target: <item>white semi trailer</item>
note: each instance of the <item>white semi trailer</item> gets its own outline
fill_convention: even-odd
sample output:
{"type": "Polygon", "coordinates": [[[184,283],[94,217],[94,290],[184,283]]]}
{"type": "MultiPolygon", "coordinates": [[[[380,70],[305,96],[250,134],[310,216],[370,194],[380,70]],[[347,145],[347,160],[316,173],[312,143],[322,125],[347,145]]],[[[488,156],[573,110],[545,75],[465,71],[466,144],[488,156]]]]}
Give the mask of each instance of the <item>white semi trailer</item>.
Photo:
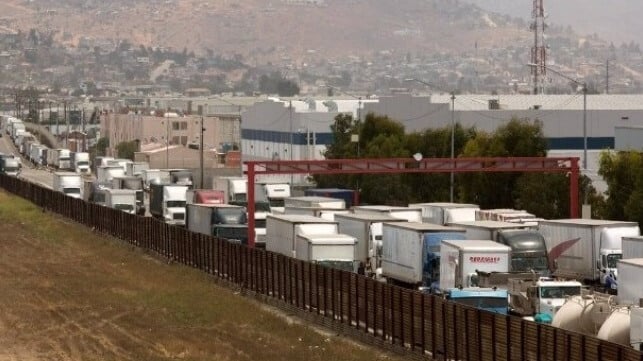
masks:
{"type": "Polygon", "coordinates": [[[633,222],[585,219],[560,219],[541,221],[538,229],[545,239],[550,259],[555,260],[555,269],[554,274],[561,276],[605,284],[606,277],[611,273],[614,277],[618,277],[617,263],[622,257],[622,237],[640,236],[640,231],[637,223],[633,222]],[[565,250],[557,254],[562,245],[565,250]]]}

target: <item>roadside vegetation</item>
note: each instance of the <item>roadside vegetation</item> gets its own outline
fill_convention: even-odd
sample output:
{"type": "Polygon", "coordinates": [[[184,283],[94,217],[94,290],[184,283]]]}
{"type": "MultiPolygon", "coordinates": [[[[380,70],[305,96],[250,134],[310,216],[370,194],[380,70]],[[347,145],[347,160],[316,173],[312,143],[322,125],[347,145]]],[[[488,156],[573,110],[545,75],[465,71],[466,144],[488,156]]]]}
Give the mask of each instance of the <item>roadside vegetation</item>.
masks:
{"type": "Polygon", "coordinates": [[[31,360],[220,360],[372,360],[397,359],[380,351],[354,343],[334,334],[322,332],[297,322],[272,309],[214,284],[208,275],[180,265],[170,264],[114,239],[101,236],[84,227],[47,212],[19,198],[0,192],[0,336],[0,359],[31,360]]]}
{"type": "MultiPolygon", "coordinates": [[[[482,209],[501,208],[523,209],[547,219],[569,218],[569,178],[564,173],[455,173],[455,202],[478,204],[482,209]]],[[[356,158],[386,158],[391,157],[410,158],[418,152],[425,158],[451,158],[451,127],[434,128],[418,132],[407,133],[401,123],[387,117],[368,114],[361,123],[349,115],[339,114],[331,128],[335,141],[326,151],[325,156],[329,159],[356,158]],[[352,142],[351,135],[359,134],[359,144],[352,142]]],[[[449,200],[450,174],[353,175],[313,176],[320,187],[361,188],[361,203],[403,205],[418,202],[441,202],[449,200]]],[[[541,121],[515,118],[490,133],[479,131],[475,127],[467,128],[456,123],[454,134],[454,157],[543,157],[547,153],[548,145],[543,133],[541,121]]],[[[580,200],[587,199],[592,206],[593,218],[604,218],[612,215],[606,207],[606,199],[597,192],[586,175],[580,175],[580,200]]]]}

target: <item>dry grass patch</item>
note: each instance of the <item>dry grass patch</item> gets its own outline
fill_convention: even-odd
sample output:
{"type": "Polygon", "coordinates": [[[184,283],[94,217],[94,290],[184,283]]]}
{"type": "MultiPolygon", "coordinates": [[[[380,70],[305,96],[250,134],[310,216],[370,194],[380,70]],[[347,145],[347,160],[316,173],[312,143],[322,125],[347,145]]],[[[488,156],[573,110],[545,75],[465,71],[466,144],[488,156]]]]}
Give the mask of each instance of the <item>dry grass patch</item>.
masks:
{"type": "Polygon", "coordinates": [[[35,360],[213,360],[373,360],[394,359],[391,355],[316,331],[303,325],[290,322],[259,304],[213,284],[207,275],[196,270],[178,265],[168,265],[128,245],[96,234],[63,218],[47,213],[23,200],[0,192],[0,328],[0,359],[35,360]]]}

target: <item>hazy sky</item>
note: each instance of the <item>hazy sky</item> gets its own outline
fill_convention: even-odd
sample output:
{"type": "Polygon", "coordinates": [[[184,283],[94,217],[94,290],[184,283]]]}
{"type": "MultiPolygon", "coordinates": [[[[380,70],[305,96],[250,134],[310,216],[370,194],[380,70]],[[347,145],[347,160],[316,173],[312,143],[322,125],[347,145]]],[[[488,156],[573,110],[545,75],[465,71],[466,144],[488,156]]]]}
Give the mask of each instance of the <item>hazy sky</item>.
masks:
{"type": "MultiPolygon", "coordinates": [[[[643,1],[639,0],[544,0],[544,6],[550,23],[567,26],[571,25],[580,35],[597,33],[601,38],[612,41],[616,44],[633,41],[643,44],[643,25],[639,18],[643,12],[643,1]]],[[[533,0],[461,0],[465,2],[474,3],[485,9],[527,19],[531,18],[533,0]]]]}

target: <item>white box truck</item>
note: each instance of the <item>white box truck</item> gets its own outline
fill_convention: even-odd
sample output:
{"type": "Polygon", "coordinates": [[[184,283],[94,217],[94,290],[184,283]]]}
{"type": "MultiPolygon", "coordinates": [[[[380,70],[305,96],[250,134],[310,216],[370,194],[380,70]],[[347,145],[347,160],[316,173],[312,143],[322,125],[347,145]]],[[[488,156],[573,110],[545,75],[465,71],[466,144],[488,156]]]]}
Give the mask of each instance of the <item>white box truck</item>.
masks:
{"type": "Polygon", "coordinates": [[[44,149],[48,149],[45,145],[39,144],[37,145],[33,145],[30,150],[30,153],[29,158],[35,165],[40,166],[44,165],[43,155],[44,153],[44,149]]]}
{"type": "Polygon", "coordinates": [[[638,224],[633,222],[587,219],[561,219],[541,221],[538,229],[545,238],[549,256],[556,266],[555,274],[560,276],[604,284],[606,276],[610,273],[617,277],[617,261],[622,258],[622,237],[640,236],[638,224]]]}
{"type": "Polygon", "coordinates": [[[123,211],[132,214],[136,214],[137,204],[136,191],[127,189],[105,189],[105,205],[108,207],[123,211]]]}
{"type": "Polygon", "coordinates": [[[147,162],[134,162],[130,163],[125,164],[127,168],[125,173],[129,176],[142,176],[143,171],[149,169],[149,163],[147,162]]]}
{"type": "Polygon", "coordinates": [[[266,250],[270,251],[291,257],[296,257],[296,235],[317,234],[327,235],[330,234],[339,234],[337,222],[329,221],[314,217],[298,215],[267,215],[266,238],[266,250]]]}
{"type": "Polygon", "coordinates": [[[291,196],[291,188],[289,183],[255,183],[255,198],[260,201],[268,201],[272,213],[284,213],[285,201],[287,199],[291,196]]]}
{"type": "Polygon", "coordinates": [[[170,174],[169,170],[163,169],[146,169],[142,170],[141,174],[144,184],[144,189],[149,190],[151,184],[170,184],[170,174]]]}
{"type": "Polygon", "coordinates": [[[643,236],[638,236],[634,237],[622,237],[622,259],[643,258],[643,236]]]}
{"type": "Polygon", "coordinates": [[[363,262],[366,275],[373,275],[380,274],[376,271],[381,268],[382,243],[383,223],[404,222],[406,221],[395,218],[388,214],[365,213],[361,214],[357,213],[350,213],[346,214],[336,214],[335,219],[338,223],[338,228],[340,233],[349,235],[355,238],[357,243],[355,257],[356,261],[363,262]]]}
{"type": "Polygon", "coordinates": [[[290,197],[285,200],[285,207],[310,207],[332,209],[346,209],[345,202],[344,200],[335,198],[316,196],[302,196],[300,197],[290,197]]]}
{"type": "Polygon", "coordinates": [[[69,172],[55,172],[53,175],[53,190],[64,193],[68,196],[75,198],[82,198],[81,190],[83,186],[81,176],[75,173],[69,172]]]}
{"type": "Polygon", "coordinates": [[[11,124],[11,131],[10,135],[12,140],[15,140],[18,135],[22,132],[26,132],[26,128],[25,124],[21,121],[18,121],[11,124]]]}
{"type": "Polygon", "coordinates": [[[382,276],[386,278],[389,283],[393,283],[408,287],[433,288],[438,288],[440,265],[440,245],[442,240],[465,240],[465,229],[425,223],[411,222],[383,223],[381,270],[382,276]]]}
{"type": "Polygon", "coordinates": [[[283,214],[293,214],[308,215],[322,218],[328,220],[335,220],[335,215],[340,214],[347,214],[352,213],[346,209],[311,207],[294,207],[286,206],[283,214]]]}
{"type": "Polygon", "coordinates": [[[356,242],[355,238],[344,234],[301,234],[296,236],[296,245],[295,250],[296,258],[302,260],[322,265],[333,268],[354,272],[357,268],[355,261],[355,248],[356,242]]]}
{"type": "Polygon", "coordinates": [[[423,222],[444,225],[454,222],[458,222],[475,221],[476,210],[479,210],[479,206],[474,204],[439,202],[433,203],[420,203],[408,204],[409,208],[420,208],[422,211],[422,216],[423,222]]]}
{"type": "Polygon", "coordinates": [[[643,273],[643,258],[635,258],[633,259],[624,259],[617,262],[618,273],[617,298],[619,305],[631,305],[638,306],[643,298],[643,283],[641,280],[643,273]]]}
{"type": "Polygon", "coordinates": [[[466,240],[462,241],[442,240],[440,247],[440,279],[439,283],[440,289],[445,290],[462,287],[464,288],[477,286],[476,281],[477,271],[490,272],[509,272],[510,253],[511,251],[510,247],[488,240],[466,240]]]}
{"type": "Polygon", "coordinates": [[[85,152],[71,152],[71,167],[74,172],[81,174],[91,174],[91,170],[89,153],[85,152]]]}
{"type": "Polygon", "coordinates": [[[630,309],[630,344],[635,350],[639,351],[643,351],[643,308],[639,307],[635,307],[630,309]]]}
{"type": "Polygon", "coordinates": [[[72,170],[71,165],[71,152],[69,149],[61,148],[60,149],[56,149],[56,167],[61,170],[72,170]]]}
{"type": "Polygon", "coordinates": [[[422,210],[419,208],[402,207],[379,205],[367,205],[365,206],[354,206],[352,209],[354,213],[387,213],[396,218],[405,220],[409,222],[422,222],[422,210]]]}
{"type": "Polygon", "coordinates": [[[185,186],[152,183],[150,191],[150,213],[155,217],[161,219],[166,223],[174,225],[185,226],[186,192],[189,187],[185,186]]]}
{"type": "Polygon", "coordinates": [[[491,240],[508,246],[512,249],[511,262],[511,271],[516,272],[530,272],[534,271],[540,275],[544,276],[548,276],[550,272],[550,267],[548,259],[547,249],[544,238],[540,233],[531,226],[517,223],[485,220],[480,221],[460,222],[449,223],[451,225],[463,228],[467,231],[467,239],[476,240],[491,240]]]}
{"type": "Polygon", "coordinates": [[[111,184],[113,179],[117,177],[125,177],[125,173],[122,167],[117,165],[118,166],[98,166],[96,169],[96,177],[98,182],[102,184],[111,184]]]}
{"type": "MultiPolygon", "coordinates": [[[[243,177],[214,177],[213,180],[212,189],[224,191],[226,195],[226,202],[247,202],[247,179],[243,177]]],[[[255,199],[259,200],[256,196],[255,199]]]]}
{"type": "Polygon", "coordinates": [[[242,243],[247,243],[247,212],[245,207],[223,204],[193,204],[187,204],[186,211],[186,225],[189,230],[195,232],[227,239],[232,240],[236,240],[242,243]]]}

